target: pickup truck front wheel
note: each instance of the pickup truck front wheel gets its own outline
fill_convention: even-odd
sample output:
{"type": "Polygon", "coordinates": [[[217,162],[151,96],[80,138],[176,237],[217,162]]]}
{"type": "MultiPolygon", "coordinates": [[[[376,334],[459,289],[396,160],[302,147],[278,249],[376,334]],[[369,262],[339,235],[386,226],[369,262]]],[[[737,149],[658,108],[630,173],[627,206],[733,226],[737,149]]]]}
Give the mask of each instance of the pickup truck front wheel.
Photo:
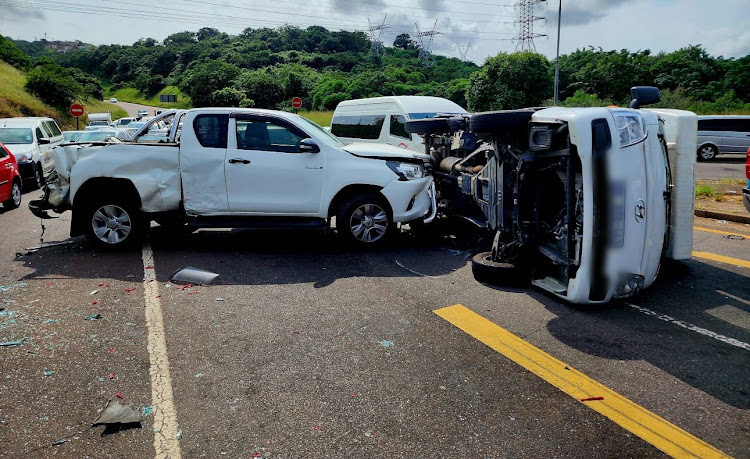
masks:
{"type": "Polygon", "coordinates": [[[85,236],[92,244],[101,249],[108,250],[116,250],[131,247],[142,239],[144,228],[143,217],[137,206],[130,201],[115,197],[97,199],[88,207],[86,231],[85,236]]]}
{"type": "Polygon", "coordinates": [[[373,247],[384,243],[390,235],[394,225],[388,211],[387,207],[382,198],[372,194],[366,194],[351,198],[342,206],[336,216],[336,227],[339,234],[347,240],[361,247],[373,247]]]}

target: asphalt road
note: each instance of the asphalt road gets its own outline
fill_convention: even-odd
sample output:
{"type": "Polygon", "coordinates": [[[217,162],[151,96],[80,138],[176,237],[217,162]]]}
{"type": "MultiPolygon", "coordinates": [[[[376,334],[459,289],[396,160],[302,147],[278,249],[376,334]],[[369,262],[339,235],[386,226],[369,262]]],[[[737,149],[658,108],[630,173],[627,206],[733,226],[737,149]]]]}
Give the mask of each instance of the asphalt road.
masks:
{"type": "Polygon", "coordinates": [[[745,172],[745,167],[746,155],[738,154],[729,154],[725,155],[720,155],[710,161],[702,161],[696,163],[695,173],[696,179],[705,179],[718,180],[723,178],[730,179],[737,179],[742,180],[746,179],[745,172]]]}
{"type": "MultiPolygon", "coordinates": [[[[0,457],[51,455],[153,457],[154,439],[167,430],[154,414],[144,417],[141,428],[111,429],[89,426],[110,398],[141,411],[172,389],[181,454],[187,457],[320,457],[464,456],[468,457],[563,456],[581,457],[664,456],[657,448],[450,324],[432,311],[456,304],[464,306],[675,425],[735,457],[750,457],[750,351],[740,345],[750,343],[750,268],[701,258],[665,265],[656,284],[635,298],[601,308],[573,307],[533,288],[505,289],[476,283],[471,274],[468,247],[440,234],[418,240],[403,234],[382,251],[360,252],[343,249],[334,235],[316,232],[216,230],[177,236],[154,226],[149,237],[154,259],[143,259],[143,252],[97,253],[80,240],[28,254],[24,249],[38,245],[42,227],[24,206],[38,191],[25,194],[22,208],[0,214],[1,245],[0,342],[27,338],[20,346],[0,348],[0,457]],[[186,287],[168,282],[172,273],[188,265],[220,274],[211,285],[186,287]],[[160,305],[168,363],[151,369],[157,342],[149,314],[155,302],[160,305]],[[84,318],[101,313],[97,321],[84,318]]],[[[693,250],[750,261],[750,226],[696,219],[693,250]],[[745,240],[724,233],[745,234],[745,240]]],[[[70,220],[70,213],[45,223],[44,241],[66,241],[70,220]]]]}
{"type": "Polygon", "coordinates": [[[124,109],[130,117],[135,117],[138,111],[142,109],[145,109],[149,111],[149,116],[153,116],[156,110],[164,110],[163,108],[132,103],[124,102],[118,102],[114,104],[124,109]]]}

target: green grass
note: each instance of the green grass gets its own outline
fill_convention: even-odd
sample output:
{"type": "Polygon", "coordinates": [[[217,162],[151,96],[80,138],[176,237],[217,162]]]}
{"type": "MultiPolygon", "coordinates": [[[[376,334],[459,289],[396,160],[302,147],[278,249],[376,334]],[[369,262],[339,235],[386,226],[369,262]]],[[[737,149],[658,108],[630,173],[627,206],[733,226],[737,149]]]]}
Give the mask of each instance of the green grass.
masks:
{"type": "Polygon", "coordinates": [[[310,120],[323,127],[327,127],[331,125],[332,115],[333,117],[333,111],[299,111],[298,114],[310,120]]]}
{"type": "Polygon", "coordinates": [[[182,94],[180,90],[174,86],[167,86],[152,97],[146,97],[140,90],[133,88],[125,88],[116,91],[109,96],[119,99],[118,101],[134,103],[151,106],[166,108],[177,108],[184,109],[191,108],[191,102],[190,98],[182,94]],[[160,102],[160,95],[165,95],[167,94],[173,94],[177,95],[177,103],[164,103],[160,102]]]}
{"type": "Polygon", "coordinates": [[[714,197],[718,194],[715,188],[708,185],[701,184],[696,186],[695,191],[695,196],[698,197],[710,197],[708,198],[714,197]]]}
{"type": "Polygon", "coordinates": [[[64,115],[59,111],[45,104],[39,99],[25,91],[24,86],[26,81],[26,77],[21,71],[0,60],[0,117],[44,116],[51,117],[55,119],[62,127],[62,123],[64,115]]]}

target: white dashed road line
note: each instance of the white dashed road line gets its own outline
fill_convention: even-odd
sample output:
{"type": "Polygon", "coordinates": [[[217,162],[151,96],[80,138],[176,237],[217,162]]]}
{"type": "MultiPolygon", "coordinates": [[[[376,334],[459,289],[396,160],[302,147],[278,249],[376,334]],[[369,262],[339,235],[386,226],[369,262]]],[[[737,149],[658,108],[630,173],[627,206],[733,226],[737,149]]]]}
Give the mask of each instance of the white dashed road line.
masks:
{"type": "Polygon", "coordinates": [[[646,315],[655,317],[666,322],[672,323],[686,329],[731,345],[750,351],[750,344],[714,332],[680,320],[676,319],[664,314],[658,313],[649,309],[631,304],[627,304],[632,308],[646,315]]]}
{"type": "Polygon", "coordinates": [[[154,409],[154,445],[157,458],[177,458],[181,457],[178,435],[178,427],[165,336],[163,317],[161,307],[158,283],[156,279],[153,253],[149,243],[144,243],[142,250],[142,257],[144,269],[144,290],[146,323],[148,332],[147,345],[150,362],[150,374],[152,394],[152,405],[154,409]]]}

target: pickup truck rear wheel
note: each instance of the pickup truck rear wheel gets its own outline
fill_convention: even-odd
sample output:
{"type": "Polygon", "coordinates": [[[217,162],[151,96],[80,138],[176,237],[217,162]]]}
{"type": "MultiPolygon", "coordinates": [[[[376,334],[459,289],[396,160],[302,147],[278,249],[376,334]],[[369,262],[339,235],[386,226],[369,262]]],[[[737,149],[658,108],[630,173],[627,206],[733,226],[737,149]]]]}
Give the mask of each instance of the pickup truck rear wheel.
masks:
{"type": "Polygon", "coordinates": [[[472,259],[472,272],[476,280],[483,283],[502,286],[519,286],[525,283],[527,279],[524,272],[515,265],[510,263],[493,261],[491,252],[483,252],[475,255],[472,259]]]}
{"type": "Polygon", "coordinates": [[[105,197],[94,200],[88,208],[86,220],[87,222],[85,236],[89,241],[100,249],[109,250],[117,250],[133,246],[142,238],[145,227],[141,211],[132,201],[118,197],[105,197]]]}
{"type": "Polygon", "coordinates": [[[390,235],[394,225],[386,205],[379,196],[372,194],[366,194],[352,197],[342,205],[336,216],[336,226],[338,233],[348,241],[362,247],[373,247],[384,243],[390,235]]]}

